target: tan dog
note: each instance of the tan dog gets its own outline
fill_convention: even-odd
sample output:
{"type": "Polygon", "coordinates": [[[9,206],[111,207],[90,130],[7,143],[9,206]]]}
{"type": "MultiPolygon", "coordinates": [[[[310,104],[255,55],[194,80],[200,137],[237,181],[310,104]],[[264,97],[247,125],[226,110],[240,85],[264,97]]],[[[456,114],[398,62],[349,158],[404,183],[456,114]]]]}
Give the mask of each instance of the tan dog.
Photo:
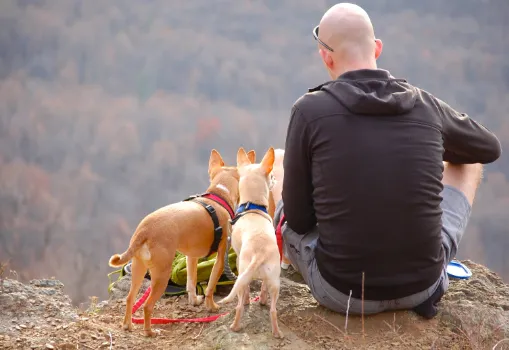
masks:
{"type": "MultiPolygon", "coordinates": [[[[164,293],[172,271],[172,264],[176,250],[187,256],[187,290],[189,304],[198,305],[203,301],[203,296],[196,297],[197,266],[198,258],[207,256],[210,252],[214,239],[214,226],[211,214],[200,204],[193,200],[179,202],[161,208],[148,215],[141,221],[132,238],[128,250],[120,255],[116,254],[111,257],[109,263],[113,267],[119,267],[132,259],[132,274],[131,287],[126,300],[126,310],[123,325],[124,330],[132,330],[132,307],[147,270],[151,273],[151,291],[144,307],[144,331],[146,336],[153,336],[157,335],[151,330],[151,319],[155,303],[164,293]]],[[[236,167],[226,167],[221,156],[216,150],[212,150],[209,162],[210,185],[207,190],[213,197],[202,197],[197,199],[206,205],[210,205],[215,211],[219,224],[222,228],[223,233],[217,249],[217,258],[212,270],[207,288],[205,292],[205,306],[210,311],[216,311],[220,307],[213,301],[213,292],[223,270],[227,243],[227,234],[231,216],[229,212],[238,205],[239,195],[238,191],[239,177],[236,167]]]]}
{"type": "MultiPolygon", "coordinates": [[[[284,177],[284,169],[283,165],[284,157],[284,149],[274,149],[275,157],[273,169],[271,173],[273,178],[273,183],[270,187],[268,213],[274,221],[275,212],[277,204],[282,198],[282,189],[284,177]]],[[[281,268],[287,270],[291,263],[287,257],[283,255],[281,262],[281,268]]],[[[254,150],[252,150],[247,153],[249,159],[251,163],[255,163],[256,154],[254,150]]]]}
{"type": "Polygon", "coordinates": [[[243,313],[245,304],[249,304],[249,285],[252,279],[262,279],[260,298],[260,304],[266,305],[269,293],[271,298],[270,314],[273,336],[282,339],[283,335],[278,326],[276,305],[279,296],[280,282],[280,257],[273,226],[272,220],[265,210],[259,208],[268,208],[270,177],[274,160],[274,149],[270,148],[263,158],[260,164],[252,164],[243,148],[240,148],[237,155],[237,166],[240,177],[239,184],[240,204],[237,216],[233,221],[232,238],[232,245],[238,257],[238,267],[239,275],[229,295],[220,301],[219,304],[231,302],[237,296],[238,302],[234,321],[230,327],[234,331],[240,330],[240,323],[243,313]],[[247,203],[255,204],[254,209],[246,208],[247,203]]]}

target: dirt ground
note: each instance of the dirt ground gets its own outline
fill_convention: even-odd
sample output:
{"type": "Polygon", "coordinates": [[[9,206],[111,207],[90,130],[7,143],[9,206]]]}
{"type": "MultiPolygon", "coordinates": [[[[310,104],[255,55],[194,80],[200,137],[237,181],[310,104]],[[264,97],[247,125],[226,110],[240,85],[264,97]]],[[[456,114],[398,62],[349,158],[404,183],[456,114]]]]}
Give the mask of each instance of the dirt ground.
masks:
{"type": "MultiPolygon", "coordinates": [[[[503,283],[497,275],[479,265],[466,261],[473,273],[472,279],[464,281],[452,280],[449,290],[441,303],[439,315],[432,320],[424,320],[411,312],[390,312],[364,318],[364,333],[362,329],[362,318],[350,316],[346,326],[344,316],[329,311],[317,304],[297,274],[291,270],[284,273],[278,307],[280,327],[286,337],[282,341],[271,337],[268,307],[261,307],[257,301],[247,307],[242,323],[244,327],[239,333],[228,330],[233,318],[234,311],[211,323],[179,323],[153,326],[161,332],[157,338],[144,338],[141,325],[134,324],[134,332],[124,332],[121,327],[126,295],[130,283],[128,275],[114,286],[110,300],[98,303],[93,299],[85,310],[73,307],[69,298],[63,294],[63,285],[57,280],[37,280],[25,285],[15,280],[7,279],[0,283],[0,349],[253,349],[284,349],[291,350],[324,349],[492,349],[500,341],[495,350],[509,349],[509,323],[509,286],[503,283]]],[[[211,315],[201,306],[195,307],[187,306],[187,297],[182,296],[162,298],[156,305],[155,317],[176,318],[193,318],[211,315]]],[[[259,283],[255,280],[252,285],[252,297],[258,295],[259,283]]],[[[236,302],[222,307],[220,312],[233,311],[236,302]]],[[[227,287],[217,292],[217,300],[228,292],[227,287]]],[[[142,317],[141,309],[134,317],[142,317]]]]}

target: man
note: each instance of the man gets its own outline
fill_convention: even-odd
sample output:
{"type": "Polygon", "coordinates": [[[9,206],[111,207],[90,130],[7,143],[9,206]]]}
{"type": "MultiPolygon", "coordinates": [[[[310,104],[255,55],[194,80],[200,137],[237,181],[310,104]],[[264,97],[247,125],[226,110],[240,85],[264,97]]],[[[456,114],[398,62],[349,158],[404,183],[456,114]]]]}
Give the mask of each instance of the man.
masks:
{"type": "Polygon", "coordinates": [[[345,313],[350,295],[350,313],[361,313],[362,281],[364,272],[364,314],[373,314],[388,310],[411,309],[430,319],[437,313],[436,305],[448,287],[446,265],[454,258],[468,221],[477,188],[482,176],[482,165],[496,160],[501,155],[501,146],[495,135],[466,115],[458,113],[441,100],[401,79],[393,78],[388,71],[377,68],[376,62],[382,51],[382,41],[376,38],[369,16],[361,7],[341,2],[329,9],[313,32],[322,61],[332,80],[313,89],[296,101],[292,109],[285,147],[283,193],[278,212],[284,211],[286,222],[283,227],[284,252],[294,267],[299,270],[318,302],[331,310],[345,313]]]}

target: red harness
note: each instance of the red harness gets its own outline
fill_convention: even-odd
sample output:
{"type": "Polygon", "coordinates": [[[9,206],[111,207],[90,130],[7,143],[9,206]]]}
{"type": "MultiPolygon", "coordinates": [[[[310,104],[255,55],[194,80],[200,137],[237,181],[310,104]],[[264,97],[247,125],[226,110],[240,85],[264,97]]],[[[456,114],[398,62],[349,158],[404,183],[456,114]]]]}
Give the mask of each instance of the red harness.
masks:
{"type": "Polygon", "coordinates": [[[210,199],[217,203],[227,210],[231,218],[233,218],[235,214],[234,215],[234,211],[232,208],[228,203],[228,202],[219,196],[215,194],[211,193],[204,193],[206,194],[202,194],[201,197],[210,199]]]}

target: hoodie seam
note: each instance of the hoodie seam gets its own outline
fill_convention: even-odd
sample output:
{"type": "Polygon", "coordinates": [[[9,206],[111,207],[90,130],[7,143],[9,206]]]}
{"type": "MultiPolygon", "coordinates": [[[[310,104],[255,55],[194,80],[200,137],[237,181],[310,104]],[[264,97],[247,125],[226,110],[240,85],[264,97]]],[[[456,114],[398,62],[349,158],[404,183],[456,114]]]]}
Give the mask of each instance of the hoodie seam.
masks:
{"type": "MultiPolygon", "coordinates": [[[[329,114],[323,115],[316,117],[311,120],[306,120],[307,124],[309,124],[314,123],[314,122],[324,118],[338,116],[361,116],[372,117],[368,115],[360,115],[348,113],[335,113],[333,114],[329,114]]],[[[431,127],[441,132],[441,128],[437,126],[430,123],[412,120],[394,120],[388,119],[385,121],[389,122],[398,123],[409,123],[418,124],[431,127]]]]}
{"type": "Polygon", "coordinates": [[[376,81],[395,82],[403,82],[407,83],[408,82],[404,79],[392,78],[361,78],[353,79],[345,78],[341,78],[331,83],[334,83],[344,81],[376,81]]]}

